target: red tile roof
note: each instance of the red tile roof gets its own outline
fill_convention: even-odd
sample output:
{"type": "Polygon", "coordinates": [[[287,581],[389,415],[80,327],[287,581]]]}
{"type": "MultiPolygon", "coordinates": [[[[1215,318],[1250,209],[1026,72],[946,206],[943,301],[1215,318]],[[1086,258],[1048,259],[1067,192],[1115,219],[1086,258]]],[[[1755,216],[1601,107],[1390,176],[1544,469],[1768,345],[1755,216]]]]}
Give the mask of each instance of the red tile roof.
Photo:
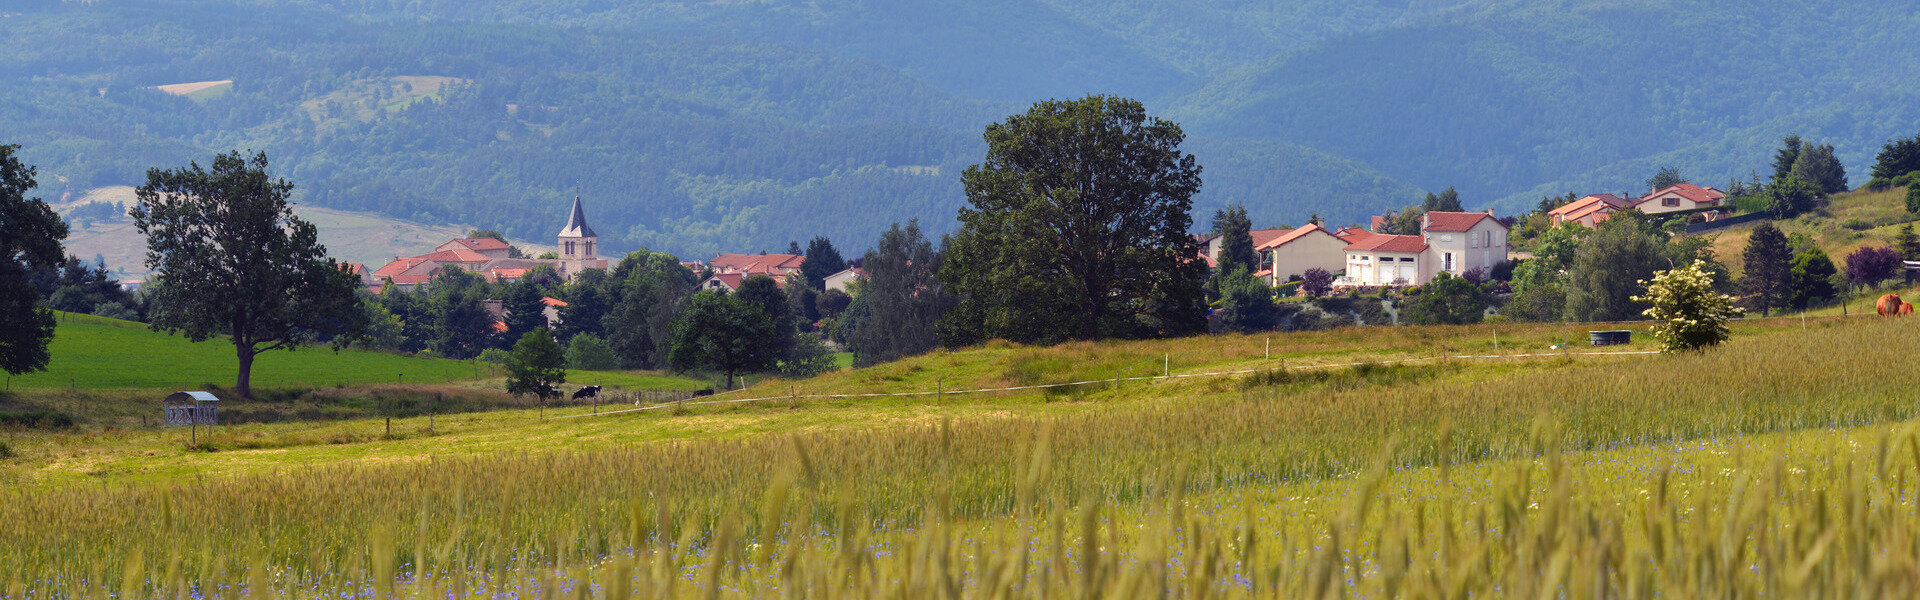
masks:
{"type": "MultiPolygon", "coordinates": [[[[716,274],[709,278],[711,280],[718,280],[724,285],[731,290],[737,290],[740,286],[745,274],[741,273],[723,273],[721,274],[716,274]]],[[[703,281],[702,288],[706,287],[703,281]]]]}
{"type": "Polygon", "coordinates": [[[542,302],[549,306],[558,307],[562,307],[569,306],[567,302],[551,297],[543,297],[542,302]]]}
{"type": "MultiPolygon", "coordinates": [[[[1616,208],[1631,205],[1634,201],[1626,199],[1610,194],[1598,194],[1596,195],[1589,195],[1549,211],[1548,215],[1568,215],[1572,213],[1602,206],[1610,208],[1616,208]]],[[[1577,217],[1565,217],[1571,219],[1577,217]]]]}
{"type": "Polygon", "coordinates": [[[507,324],[502,321],[495,321],[491,329],[496,333],[505,333],[509,328],[507,324]]]}
{"type": "Polygon", "coordinates": [[[1352,251],[1391,252],[1418,253],[1427,249],[1428,245],[1423,236],[1409,235],[1372,234],[1371,236],[1350,243],[1346,249],[1352,251]]]}
{"type": "Polygon", "coordinates": [[[1703,187],[1690,183],[1681,183],[1654,191],[1640,198],[1635,204],[1645,203],[1665,194],[1673,193],[1698,204],[1713,203],[1725,198],[1725,193],[1710,187],[1703,187]]]}
{"type": "Polygon", "coordinates": [[[458,243],[470,250],[476,251],[493,250],[506,250],[510,247],[507,243],[491,237],[483,237],[479,238],[466,238],[453,240],[453,242],[458,243]]]}
{"type": "Polygon", "coordinates": [[[440,251],[412,258],[422,259],[435,262],[452,263],[483,263],[492,260],[492,258],[464,248],[455,248],[455,249],[440,251]]]}
{"type": "Polygon", "coordinates": [[[1262,243],[1256,244],[1256,251],[1263,251],[1281,246],[1316,232],[1329,233],[1317,224],[1310,224],[1303,227],[1289,230],[1284,234],[1262,243]]]}
{"type": "Polygon", "coordinates": [[[1298,229],[1258,229],[1249,231],[1250,236],[1255,247],[1257,249],[1275,239],[1284,236],[1298,229]]]}
{"type": "Polygon", "coordinates": [[[762,255],[744,254],[718,254],[707,266],[716,271],[755,274],[783,275],[789,272],[798,270],[805,259],[803,255],[784,254],[766,254],[762,255]]]}
{"type": "Polygon", "coordinates": [[[400,258],[383,266],[374,272],[374,276],[391,276],[398,275],[424,262],[429,262],[420,258],[415,257],[413,258],[400,258]]]}
{"type": "Polygon", "coordinates": [[[1424,218],[1423,231],[1446,231],[1459,232],[1468,231],[1482,220],[1494,218],[1491,213],[1483,212],[1427,212],[1424,218]]]}
{"type": "Polygon", "coordinates": [[[1334,235],[1350,243],[1356,242],[1379,234],[1376,234],[1364,229],[1356,227],[1348,227],[1334,232],[1334,235]]]}

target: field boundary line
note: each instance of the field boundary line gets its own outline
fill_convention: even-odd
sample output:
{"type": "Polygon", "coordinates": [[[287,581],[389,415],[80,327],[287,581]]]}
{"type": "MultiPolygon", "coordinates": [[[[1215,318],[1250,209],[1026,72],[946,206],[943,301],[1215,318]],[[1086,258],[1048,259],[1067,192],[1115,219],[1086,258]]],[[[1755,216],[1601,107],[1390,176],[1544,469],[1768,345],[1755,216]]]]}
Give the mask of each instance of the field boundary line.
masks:
{"type": "MultiPolygon", "coordinates": [[[[623,410],[549,417],[548,420],[593,417],[663,409],[672,407],[784,400],[924,396],[937,396],[1027,390],[1086,385],[1111,382],[1138,381],[1238,375],[1277,370],[1271,367],[1151,376],[1117,377],[1061,383],[952,390],[831,394],[798,394],[666,403],[623,410]]],[[[1660,351],[1613,351],[1607,352],[1501,354],[1495,355],[1448,355],[1372,361],[1288,366],[1282,365],[1279,370],[1291,371],[1351,367],[1370,364],[1381,365],[1468,358],[1472,360],[1552,357],[1652,355],[1660,351]]]]}

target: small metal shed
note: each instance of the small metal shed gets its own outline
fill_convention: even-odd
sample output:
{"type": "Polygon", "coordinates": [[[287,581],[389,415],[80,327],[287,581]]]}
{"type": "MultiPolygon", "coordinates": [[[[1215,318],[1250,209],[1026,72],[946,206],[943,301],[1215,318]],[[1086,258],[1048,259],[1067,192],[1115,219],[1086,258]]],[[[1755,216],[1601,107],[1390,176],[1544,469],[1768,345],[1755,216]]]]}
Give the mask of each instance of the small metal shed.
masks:
{"type": "Polygon", "coordinates": [[[168,426],[187,425],[217,425],[217,406],[219,399],[211,393],[200,391],[180,391],[169,395],[163,400],[165,421],[168,426]]]}
{"type": "Polygon", "coordinates": [[[1602,331],[1590,331],[1590,341],[1593,346],[1599,346],[1627,344],[1631,341],[1632,330],[1606,330],[1602,331]]]}

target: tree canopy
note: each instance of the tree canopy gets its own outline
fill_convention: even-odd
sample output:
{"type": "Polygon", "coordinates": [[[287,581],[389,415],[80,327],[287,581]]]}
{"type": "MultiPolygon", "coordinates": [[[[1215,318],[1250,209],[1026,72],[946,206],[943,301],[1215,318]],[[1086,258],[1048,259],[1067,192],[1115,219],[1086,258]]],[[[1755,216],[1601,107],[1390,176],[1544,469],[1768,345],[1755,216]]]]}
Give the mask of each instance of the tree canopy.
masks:
{"type": "Polygon", "coordinates": [[[838,250],[826,236],[815,236],[808,244],[805,250],[805,259],[800,268],[809,286],[815,289],[824,289],[824,279],[847,268],[845,261],[838,250]]]}
{"type": "Polygon", "coordinates": [[[732,389],[735,380],[740,374],[768,369],[774,366],[778,357],[765,341],[773,334],[773,322],[762,309],[731,295],[704,292],[691,295],[674,326],[670,346],[670,359],[673,370],[682,372],[697,369],[710,369],[724,373],[727,389],[732,389]]]}
{"type": "Polygon", "coordinates": [[[1220,238],[1215,242],[1219,247],[1216,266],[1222,273],[1232,268],[1237,268],[1250,274],[1258,269],[1261,261],[1255,250],[1251,234],[1251,221],[1244,206],[1236,205],[1216,212],[1213,218],[1213,233],[1220,238]]]}
{"type": "Polygon", "coordinates": [[[1200,167],[1179,146],[1185,136],[1177,124],[1148,116],[1139,101],[1103,96],[1068,101],[1048,100],[986,129],[987,157],[962,175],[968,201],[939,276],[960,301],[943,322],[944,342],[960,345],[992,338],[1048,343],[1072,339],[1133,338],[1193,333],[1204,328],[1206,267],[1190,234],[1192,197],[1200,186],[1200,167]]]}
{"type": "Polygon", "coordinates": [[[1764,223],[1755,228],[1743,253],[1744,273],[1742,286],[1749,302],[1766,316],[1772,308],[1785,306],[1788,300],[1791,281],[1791,251],[1786,236],[1771,223],[1764,223]]]}
{"type": "Polygon", "coordinates": [[[505,364],[508,375],[506,385],[507,391],[515,396],[534,394],[545,398],[557,396],[557,385],[566,381],[567,371],[567,359],[546,328],[540,327],[531,330],[516,342],[505,364]]]}
{"type": "Polygon", "coordinates": [[[859,290],[867,312],[857,324],[849,339],[856,366],[867,366],[932,350],[939,344],[936,329],[940,318],[953,303],[937,275],[943,258],[922,234],[917,221],[909,221],[905,227],[895,224],[882,234],[878,244],[862,260],[867,275],[859,290]]]}
{"type": "Polygon", "coordinates": [[[1652,333],[1662,344],[1663,351],[1697,350],[1725,341],[1730,335],[1729,321],[1742,314],[1742,310],[1733,306],[1733,297],[1715,292],[1713,277],[1704,261],[1697,260],[1682,268],[1657,272],[1651,281],[1639,282],[1649,290],[1645,296],[1638,296],[1633,300],[1651,305],[1643,314],[1660,322],[1653,326],[1652,333]]]}
{"type": "Polygon", "coordinates": [[[318,242],[314,225],[295,216],[288,201],[293,184],[267,175],[268,161],[263,152],[250,157],[234,152],[217,156],[208,168],[195,163],[177,170],[150,169],[146,184],[136,190],[137,205],[130,211],[137,229],[147,237],[147,266],[157,272],[146,291],[152,302],[149,325],[156,330],[182,333],[192,340],[203,341],[217,335],[228,335],[240,362],[234,391],[249,398],[251,367],[257,354],[276,349],[291,350],[328,336],[339,346],[362,331],[365,315],[355,294],[359,278],[341,268],[318,242]]]}
{"type": "Polygon", "coordinates": [[[51,358],[48,349],[56,324],[52,313],[41,305],[40,293],[27,281],[29,270],[36,267],[51,268],[59,264],[64,256],[61,242],[68,234],[67,224],[42,200],[25,196],[36,184],[34,167],[24,165],[15,155],[18,145],[0,145],[0,315],[6,315],[0,322],[0,369],[14,375],[44,369],[51,358]]]}

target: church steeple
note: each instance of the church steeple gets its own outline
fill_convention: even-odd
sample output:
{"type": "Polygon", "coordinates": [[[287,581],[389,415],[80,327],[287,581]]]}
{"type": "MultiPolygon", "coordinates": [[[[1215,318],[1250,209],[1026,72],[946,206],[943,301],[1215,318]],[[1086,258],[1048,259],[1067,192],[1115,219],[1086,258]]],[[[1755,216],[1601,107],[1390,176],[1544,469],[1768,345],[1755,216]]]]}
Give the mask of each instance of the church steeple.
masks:
{"type": "Polygon", "coordinates": [[[564,238],[571,237],[578,238],[587,237],[598,237],[588,225],[584,214],[580,197],[577,194],[572,206],[570,216],[563,230],[559,233],[559,237],[564,238]]]}
{"type": "Polygon", "coordinates": [[[596,258],[597,235],[586,222],[580,197],[576,195],[568,221],[558,236],[558,244],[561,249],[561,258],[568,261],[591,260],[596,258]]]}

